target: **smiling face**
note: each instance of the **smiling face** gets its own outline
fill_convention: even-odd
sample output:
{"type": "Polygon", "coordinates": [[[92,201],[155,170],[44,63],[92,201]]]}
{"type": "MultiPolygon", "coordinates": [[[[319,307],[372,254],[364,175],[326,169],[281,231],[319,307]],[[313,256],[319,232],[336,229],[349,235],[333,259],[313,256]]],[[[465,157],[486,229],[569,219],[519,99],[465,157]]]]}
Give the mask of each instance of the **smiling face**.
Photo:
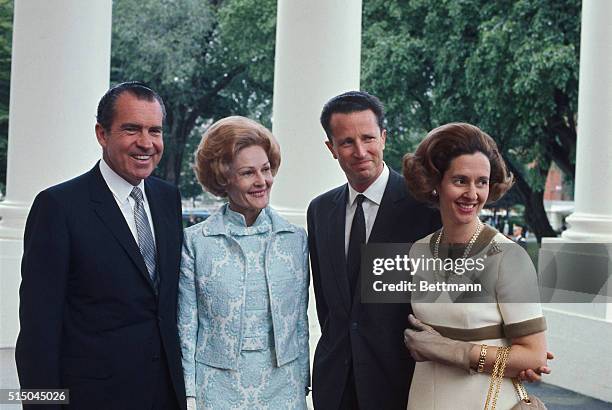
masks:
{"type": "Polygon", "coordinates": [[[128,182],[135,186],[150,175],[160,161],[163,151],[163,137],[162,132],[163,114],[160,104],[156,101],[141,100],[129,92],[121,93],[115,103],[113,120],[109,131],[100,124],[96,124],[96,135],[99,143],[103,149],[103,157],[107,164],[120,176],[128,182]]]}
{"type": "Polygon", "coordinates": [[[376,180],[383,170],[383,151],[385,147],[386,131],[379,128],[375,114],[370,109],[346,114],[342,113],[335,113],[331,115],[330,126],[332,133],[332,140],[325,143],[334,157],[339,163],[352,187],[359,192],[363,192],[376,180]]]}
{"type": "Polygon", "coordinates": [[[477,222],[477,217],[487,200],[489,193],[490,163],[487,157],[479,151],[473,154],[464,154],[453,159],[445,173],[438,189],[440,210],[445,231],[465,230],[471,234],[477,222]]]}
{"type": "Polygon", "coordinates": [[[242,149],[235,156],[230,167],[231,174],[229,179],[229,183],[226,189],[228,196],[231,209],[244,215],[248,226],[252,225],[255,221],[260,211],[268,205],[269,201],[270,191],[274,180],[269,160],[265,151],[261,146],[253,145],[242,149]]]}

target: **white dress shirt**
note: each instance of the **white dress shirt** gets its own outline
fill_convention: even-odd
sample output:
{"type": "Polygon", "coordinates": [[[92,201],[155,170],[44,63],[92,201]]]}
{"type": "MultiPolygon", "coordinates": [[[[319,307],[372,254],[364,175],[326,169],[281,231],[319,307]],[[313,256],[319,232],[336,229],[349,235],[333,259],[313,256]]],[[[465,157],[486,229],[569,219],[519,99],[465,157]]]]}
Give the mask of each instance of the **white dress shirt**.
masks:
{"type": "MultiPolygon", "coordinates": [[[[135,200],[129,195],[135,187],[120,176],[106,163],[104,159],[100,159],[99,166],[102,175],[126,221],[131,232],[138,245],[138,239],[134,213],[135,200]]],[[[153,237],[155,243],[155,234],[154,227],[152,223],[151,213],[144,185],[144,180],[141,180],[138,186],[142,191],[144,199],[144,207],[153,237]]]]}
{"type": "MultiPolygon", "coordinates": [[[[366,229],[366,244],[369,239],[370,234],[389,178],[389,168],[383,163],[383,170],[376,180],[362,193],[365,197],[362,205],[364,214],[366,229]]],[[[347,255],[349,243],[351,227],[356,208],[356,198],[360,193],[355,190],[349,183],[348,188],[349,193],[346,208],[345,235],[345,255],[347,255]]]]}

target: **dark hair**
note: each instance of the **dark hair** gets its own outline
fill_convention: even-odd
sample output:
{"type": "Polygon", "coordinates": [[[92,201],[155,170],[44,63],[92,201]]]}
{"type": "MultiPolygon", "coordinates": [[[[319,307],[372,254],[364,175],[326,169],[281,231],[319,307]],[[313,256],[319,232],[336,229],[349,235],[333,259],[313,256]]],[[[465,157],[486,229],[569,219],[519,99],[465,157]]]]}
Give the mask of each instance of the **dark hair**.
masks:
{"type": "Polygon", "coordinates": [[[144,83],[135,81],[129,81],[120,83],[110,88],[101,99],[98,105],[97,114],[97,121],[106,131],[110,131],[114,117],[116,101],[121,94],[128,92],[136,97],[137,99],[151,102],[156,101],[160,104],[164,120],[166,116],[165,106],[161,97],[153,90],[144,83]]]}
{"type": "Polygon", "coordinates": [[[334,97],[327,102],[324,106],[320,118],[321,125],[324,129],[329,140],[332,141],[332,133],[330,125],[331,118],[334,113],[350,114],[349,113],[371,110],[376,115],[378,127],[383,131],[384,113],[384,108],[381,102],[377,97],[362,91],[350,91],[334,97]]]}
{"type": "Polygon", "coordinates": [[[259,146],[263,148],[268,158],[273,176],[277,173],[281,160],[280,147],[270,131],[258,122],[241,116],[232,116],[221,119],[210,126],[203,135],[200,143],[195,153],[195,161],[194,170],[198,180],[205,190],[219,197],[226,197],[231,173],[231,164],[239,151],[250,146],[259,146]]]}
{"type": "Polygon", "coordinates": [[[487,202],[493,202],[501,198],[513,184],[514,180],[513,175],[508,170],[494,140],[487,134],[475,126],[465,123],[449,123],[433,129],[418,146],[414,154],[406,154],[403,159],[403,172],[408,188],[417,200],[434,204],[438,203],[438,196],[433,194],[434,189],[439,185],[452,160],[459,156],[466,154],[482,153],[488,158],[491,170],[487,202]]]}

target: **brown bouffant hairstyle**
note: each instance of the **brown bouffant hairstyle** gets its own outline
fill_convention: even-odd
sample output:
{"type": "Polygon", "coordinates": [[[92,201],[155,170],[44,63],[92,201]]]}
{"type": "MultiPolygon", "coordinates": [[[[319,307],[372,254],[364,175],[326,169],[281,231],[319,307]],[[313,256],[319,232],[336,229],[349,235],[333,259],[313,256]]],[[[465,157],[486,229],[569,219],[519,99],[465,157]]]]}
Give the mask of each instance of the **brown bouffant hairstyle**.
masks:
{"type": "Polygon", "coordinates": [[[241,116],[231,116],[222,119],[211,125],[203,135],[200,143],[194,155],[195,159],[194,171],[198,180],[204,189],[216,196],[227,197],[226,189],[229,183],[232,162],[239,151],[250,146],[261,146],[266,153],[270,164],[272,175],[276,175],[281,161],[279,145],[269,130],[257,122],[241,116]]]}
{"type": "Polygon", "coordinates": [[[493,202],[501,198],[510,188],[514,182],[513,175],[508,170],[494,140],[487,134],[475,126],[465,123],[449,123],[433,129],[418,146],[414,154],[407,153],[403,159],[403,172],[408,188],[416,199],[434,205],[438,205],[438,196],[433,194],[434,190],[441,182],[444,174],[449,167],[452,160],[457,157],[466,154],[482,153],[489,159],[491,171],[487,203],[493,202]]]}

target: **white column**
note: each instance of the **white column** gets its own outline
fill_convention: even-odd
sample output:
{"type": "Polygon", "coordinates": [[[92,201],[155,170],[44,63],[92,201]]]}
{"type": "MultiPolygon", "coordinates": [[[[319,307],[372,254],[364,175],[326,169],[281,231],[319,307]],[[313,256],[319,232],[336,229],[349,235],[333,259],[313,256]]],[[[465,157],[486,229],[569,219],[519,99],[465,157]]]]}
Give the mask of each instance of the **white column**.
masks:
{"type": "Polygon", "coordinates": [[[562,238],[572,241],[612,242],[612,175],[612,0],[583,0],[581,32],[578,110],[578,128],[575,187],[575,212],[566,219],[570,226],[563,234],[562,238]]]}
{"type": "Polygon", "coordinates": [[[308,204],[315,196],[345,182],[345,178],[339,166],[324,145],[326,138],[324,131],[319,122],[320,113],[325,102],[334,96],[346,91],[359,89],[361,37],[361,0],[278,0],[273,111],[273,132],[281,144],[282,161],[273,192],[272,205],[292,222],[303,225],[305,221],[305,211],[308,204]]]}
{"type": "MultiPolygon", "coordinates": [[[[325,133],[319,122],[320,113],[325,102],[334,96],[346,91],[359,90],[361,37],[361,0],[278,0],[273,109],[273,132],[281,144],[282,164],[273,189],[272,205],[284,216],[297,225],[305,225],[305,211],[308,204],[314,197],[345,182],[345,177],[337,163],[324,145],[325,133]]],[[[315,309],[314,296],[311,287],[309,310],[311,363],[320,333],[315,309]]],[[[312,404],[308,398],[310,409],[312,404]]]]}
{"type": "Polygon", "coordinates": [[[20,281],[19,267],[22,251],[23,228],[32,200],[40,190],[75,176],[91,168],[101,153],[95,138],[94,131],[97,102],[109,86],[112,0],[54,0],[15,0],[14,11],[7,181],[6,199],[0,206],[0,347],[14,346],[18,329],[18,288],[20,281]]]}
{"type": "MultiPolygon", "coordinates": [[[[544,238],[540,252],[539,265],[540,280],[549,271],[558,278],[577,276],[586,281],[603,272],[611,273],[610,254],[612,239],[612,136],[612,2],[608,0],[583,0],[582,7],[578,112],[578,128],[575,188],[575,212],[566,219],[570,226],[559,238],[544,238]]],[[[543,305],[548,324],[547,338],[549,350],[556,353],[557,359],[551,363],[553,373],[545,378],[546,382],[606,401],[612,401],[612,388],[604,382],[609,376],[610,367],[608,358],[612,352],[602,340],[609,340],[612,336],[612,305],[605,303],[557,303],[543,305]],[[588,363],[580,378],[576,378],[576,368],[588,363]]]]}

